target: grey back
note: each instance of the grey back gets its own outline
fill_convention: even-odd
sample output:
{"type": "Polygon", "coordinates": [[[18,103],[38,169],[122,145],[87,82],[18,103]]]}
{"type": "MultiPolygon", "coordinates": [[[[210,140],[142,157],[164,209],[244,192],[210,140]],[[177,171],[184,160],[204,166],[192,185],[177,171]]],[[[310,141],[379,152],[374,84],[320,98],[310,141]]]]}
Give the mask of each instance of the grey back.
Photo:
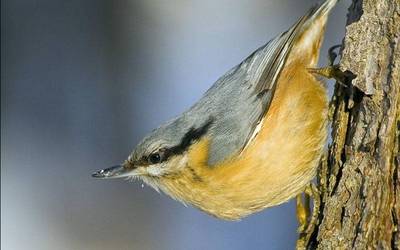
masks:
{"type": "Polygon", "coordinates": [[[258,49],[238,65],[234,67],[216,81],[203,97],[188,110],[179,116],[156,129],[141,142],[135,150],[134,155],[138,157],[161,146],[172,147],[179,144],[186,133],[192,129],[200,128],[212,118],[213,122],[206,134],[211,140],[210,145],[208,164],[211,167],[228,158],[233,154],[238,153],[243,149],[251,137],[257,125],[268,110],[273,97],[278,77],[287,59],[296,38],[311,22],[319,8],[313,8],[295,24],[292,28],[271,40],[266,44],[258,49]]]}

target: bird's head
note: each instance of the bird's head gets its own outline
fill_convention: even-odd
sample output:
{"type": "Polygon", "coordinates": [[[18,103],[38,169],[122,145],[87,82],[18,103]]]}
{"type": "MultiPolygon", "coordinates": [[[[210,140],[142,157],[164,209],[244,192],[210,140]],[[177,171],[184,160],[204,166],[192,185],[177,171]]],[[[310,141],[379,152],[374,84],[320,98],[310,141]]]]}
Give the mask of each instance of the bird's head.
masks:
{"type": "Polygon", "coordinates": [[[117,178],[139,178],[153,186],[154,182],[158,179],[168,176],[176,174],[183,168],[187,166],[188,158],[187,153],[191,145],[205,135],[212,123],[212,119],[210,119],[198,127],[190,126],[186,122],[181,119],[176,119],[154,130],[140,142],[126,160],[122,164],[94,172],[92,176],[96,178],[106,179],[117,178]]]}

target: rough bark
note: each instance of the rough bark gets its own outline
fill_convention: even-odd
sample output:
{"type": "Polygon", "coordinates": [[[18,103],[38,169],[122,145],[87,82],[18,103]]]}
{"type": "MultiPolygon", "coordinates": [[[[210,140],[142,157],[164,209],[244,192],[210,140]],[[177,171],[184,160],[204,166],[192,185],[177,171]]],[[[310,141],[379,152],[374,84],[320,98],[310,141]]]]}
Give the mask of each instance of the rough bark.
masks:
{"type": "Polygon", "coordinates": [[[326,157],[322,160],[318,181],[321,205],[317,208],[318,216],[309,229],[302,237],[308,249],[400,249],[400,156],[399,152],[400,132],[400,0],[354,0],[349,10],[346,33],[342,46],[340,68],[343,72],[347,71],[346,86],[336,84],[333,98],[331,102],[332,126],[332,141],[326,157]]]}

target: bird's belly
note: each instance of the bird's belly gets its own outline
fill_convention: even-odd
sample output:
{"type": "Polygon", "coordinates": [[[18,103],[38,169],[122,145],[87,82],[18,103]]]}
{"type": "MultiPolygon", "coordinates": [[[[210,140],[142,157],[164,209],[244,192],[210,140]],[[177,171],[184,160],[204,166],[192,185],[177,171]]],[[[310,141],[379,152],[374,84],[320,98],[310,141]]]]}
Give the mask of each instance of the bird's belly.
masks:
{"type": "Polygon", "coordinates": [[[274,98],[258,132],[241,154],[211,168],[205,164],[207,141],[203,140],[189,153],[190,160],[181,177],[166,185],[165,191],[174,197],[184,202],[189,203],[208,213],[220,218],[232,220],[237,219],[269,207],[285,202],[302,191],[315,175],[316,169],[326,141],[327,101],[325,87],[306,71],[296,72],[296,76],[286,80],[284,75],[279,81],[285,81],[285,85],[278,85],[274,98]]]}
{"type": "Polygon", "coordinates": [[[317,166],[325,145],[327,134],[327,100],[325,87],[312,76],[305,72],[303,76],[298,76],[298,80],[292,80],[291,85],[283,89],[278,89],[274,101],[262,122],[262,127],[252,143],[243,154],[244,162],[249,162],[249,176],[255,175],[253,187],[255,200],[263,199],[263,208],[279,204],[288,200],[303,190],[315,175],[317,166]]]}

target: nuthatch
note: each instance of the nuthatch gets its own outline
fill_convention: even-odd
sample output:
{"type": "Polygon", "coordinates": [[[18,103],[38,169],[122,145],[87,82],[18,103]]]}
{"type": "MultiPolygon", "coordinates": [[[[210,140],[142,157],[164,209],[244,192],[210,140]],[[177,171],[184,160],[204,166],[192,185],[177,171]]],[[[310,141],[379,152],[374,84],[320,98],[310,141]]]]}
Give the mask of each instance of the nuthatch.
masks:
{"type": "Polygon", "coordinates": [[[302,192],[315,176],[318,163],[323,151],[327,136],[327,93],[324,85],[308,70],[316,66],[329,12],[338,0],[327,0],[323,3],[312,9],[295,23],[289,30],[279,35],[258,49],[238,65],[227,72],[206,92],[200,100],[184,113],[154,130],[139,143],[123,164],[95,172],[92,177],[108,179],[124,177],[139,178],[157,190],[161,190],[175,199],[192,205],[220,219],[235,220],[261,210],[287,201],[302,192]]]}

